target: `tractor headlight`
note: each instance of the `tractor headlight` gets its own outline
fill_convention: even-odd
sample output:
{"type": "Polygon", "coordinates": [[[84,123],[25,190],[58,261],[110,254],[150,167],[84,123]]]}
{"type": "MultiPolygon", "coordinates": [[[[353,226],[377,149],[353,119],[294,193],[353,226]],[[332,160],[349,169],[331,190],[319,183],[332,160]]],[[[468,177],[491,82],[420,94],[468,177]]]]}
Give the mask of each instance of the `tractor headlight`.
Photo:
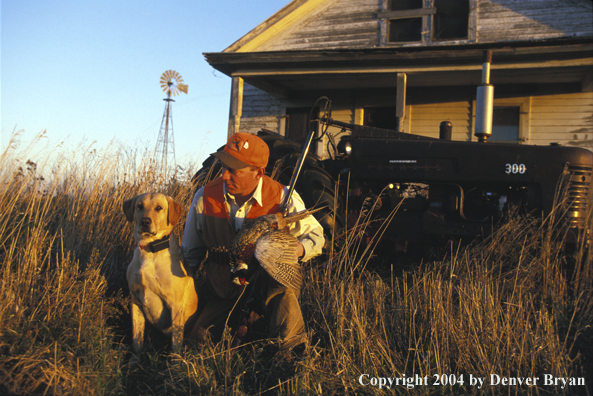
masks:
{"type": "Polygon", "coordinates": [[[338,153],[343,156],[348,156],[351,154],[352,150],[352,146],[349,140],[342,138],[342,140],[338,143],[337,148],[338,153]]]}
{"type": "Polygon", "coordinates": [[[346,155],[350,155],[352,151],[352,146],[350,142],[346,142],[344,149],[345,149],[345,153],[346,155]]]}

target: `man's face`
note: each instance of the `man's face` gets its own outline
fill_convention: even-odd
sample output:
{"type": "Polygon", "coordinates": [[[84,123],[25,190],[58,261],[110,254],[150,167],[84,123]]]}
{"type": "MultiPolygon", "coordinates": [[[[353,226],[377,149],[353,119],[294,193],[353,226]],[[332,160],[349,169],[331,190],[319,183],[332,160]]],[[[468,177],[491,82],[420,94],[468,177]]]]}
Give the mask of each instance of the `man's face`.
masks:
{"type": "Polygon", "coordinates": [[[226,192],[232,195],[243,196],[252,193],[257,186],[263,172],[262,168],[256,170],[252,170],[248,167],[240,169],[232,169],[223,165],[223,173],[222,177],[224,181],[226,189],[226,192]]]}

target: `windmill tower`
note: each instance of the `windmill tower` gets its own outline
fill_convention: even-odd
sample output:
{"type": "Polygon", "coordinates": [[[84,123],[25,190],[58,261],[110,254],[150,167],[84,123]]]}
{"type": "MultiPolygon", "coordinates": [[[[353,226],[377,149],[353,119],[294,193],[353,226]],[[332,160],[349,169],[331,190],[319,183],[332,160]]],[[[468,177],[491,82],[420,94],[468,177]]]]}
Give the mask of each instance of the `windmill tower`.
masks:
{"type": "Polygon", "coordinates": [[[163,172],[167,174],[168,168],[171,164],[175,165],[175,156],[172,115],[171,102],[175,101],[170,97],[178,95],[180,91],[187,94],[188,90],[188,86],[183,84],[183,80],[180,74],[172,70],[168,70],[161,75],[160,82],[161,87],[167,95],[166,103],[154,156],[156,163],[159,164],[163,172]]]}

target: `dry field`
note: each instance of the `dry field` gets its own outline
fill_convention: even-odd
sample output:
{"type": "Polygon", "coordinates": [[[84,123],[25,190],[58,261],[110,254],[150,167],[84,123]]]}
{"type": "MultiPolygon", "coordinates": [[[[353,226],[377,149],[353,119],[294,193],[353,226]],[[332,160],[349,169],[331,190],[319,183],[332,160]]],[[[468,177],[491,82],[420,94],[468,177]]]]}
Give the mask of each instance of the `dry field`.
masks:
{"type": "MultiPolygon", "coordinates": [[[[80,145],[72,155],[58,148],[41,150],[43,138],[35,139],[27,146],[17,144],[18,134],[0,161],[0,394],[25,395],[139,395],[240,394],[535,394],[590,394],[593,389],[593,273],[591,252],[580,242],[574,251],[562,249],[563,230],[551,228],[554,218],[544,220],[514,216],[485,239],[467,246],[453,245],[440,257],[402,268],[397,258],[381,257],[382,267],[376,272],[371,264],[379,253],[360,245],[360,232],[350,232],[345,243],[326,258],[308,265],[301,303],[312,341],[304,355],[292,361],[269,353],[262,341],[231,349],[228,337],[219,343],[187,344],[182,354],[171,354],[165,339],[152,331],[152,342],[138,365],[130,365],[131,337],[125,270],[133,252],[133,238],[121,210],[122,201],[142,192],[160,190],[189,207],[192,193],[190,183],[165,180],[154,172],[144,153],[113,149],[99,151],[80,145]],[[436,380],[456,384],[436,385],[436,380]],[[483,377],[485,384],[471,383],[483,377]]],[[[179,172],[175,180],[187,180],[196,168],[179,172]]]]}

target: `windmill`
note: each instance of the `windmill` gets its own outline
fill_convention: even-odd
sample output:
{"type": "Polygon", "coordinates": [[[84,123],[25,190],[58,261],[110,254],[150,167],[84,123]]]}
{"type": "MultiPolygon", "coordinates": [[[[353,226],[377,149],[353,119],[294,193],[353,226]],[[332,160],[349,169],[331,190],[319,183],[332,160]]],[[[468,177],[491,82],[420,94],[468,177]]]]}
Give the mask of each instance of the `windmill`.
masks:
{"type": "Polygon", "coordinates": [[[187,94],[188,90],[188,86],[183,84],[183,80],[180,74],[172,70],[168,70],[161,75],[160,82],[161,87],[167,95],[165,110],[163,116],[154,156],[157,164],[160,162],[161,169],[165,174],[168,170],[169,162],[169,154],[172,154],[171,163],[175,165],[175,156],[171,102],[175,101],[170,97],[178,95],[180,91],[187,94]]]}

